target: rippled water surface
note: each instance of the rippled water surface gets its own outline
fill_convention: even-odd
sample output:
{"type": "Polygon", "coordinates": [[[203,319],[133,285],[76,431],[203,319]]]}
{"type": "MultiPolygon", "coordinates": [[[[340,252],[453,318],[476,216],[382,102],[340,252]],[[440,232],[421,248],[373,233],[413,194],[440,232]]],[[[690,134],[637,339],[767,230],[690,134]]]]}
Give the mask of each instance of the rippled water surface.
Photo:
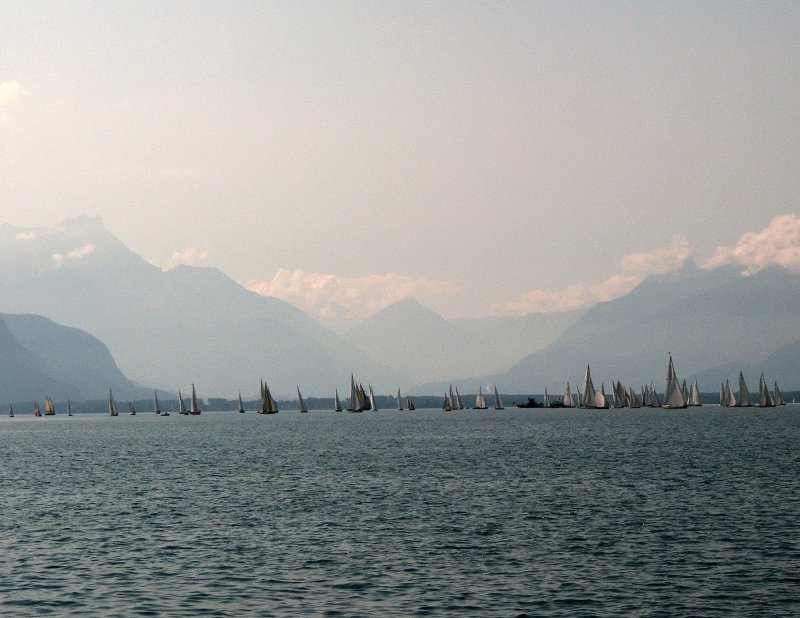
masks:
{"type": "Polygon", "coordinates": [[[800,406],[773,410],[704,408],[685,411],[583,411],[531,410],[379,413],[283,412],[273,417],[207,412],[198,417],[100,416],[1,419],[2,467],[0,478],[0,612],[9,615],[372,615],[798,615],[800,609],[800,406]]]}

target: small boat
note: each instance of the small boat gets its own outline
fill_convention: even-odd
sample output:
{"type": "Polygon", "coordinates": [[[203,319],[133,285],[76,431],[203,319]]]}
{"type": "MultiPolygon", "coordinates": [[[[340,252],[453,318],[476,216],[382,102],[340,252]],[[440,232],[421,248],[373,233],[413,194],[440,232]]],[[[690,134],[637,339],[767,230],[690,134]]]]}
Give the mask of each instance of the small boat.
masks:
{"type": "Polygon", "coordinates": [[[739,407],[752,407],[753,403],[746,384],[742,373],[740,370],[739,381],[739,399],[738,404],[733,404],[739,407]]]}
{"type": "Polygon", "coordinates": [[[299,389],[299,386],[297,386],[297,392],[299,404],[299,409],[300,413],[308,413],[308,409],[299,389]]]}
{"type": "Polygon", "coordinates": [[[136,415],[136,411],[133,403],[132,402],[128,402],[127,404],[128,406],[130,415],[136,415]]]}
{"type": "Polygon", "coordinates": [[[72,415],[71,402],[69,398],[68,397],[67,407],[68,413],[68,417],[74,416],[72,415]]]}
{"type": "Polygon", "coordinates": [[[113,390],[109,389],[108,405],[109,415],[114,417],[118,416],[118,412],[115,401],[114,402],[112,391],[113,390]]]}
{"type": "Polygon", "coordinates": [[[188,415],[187,410],[180,391],[179,389],[178,394],[178,399],[179,409],[178,411],[179,415],[188,415]]]}
{"type": "Polygon", "coordinates": [[[484,410],[488,409],[480,386],[479,387],[479,391],[476,397],[475,404],[472,409],[480,410],[484,410]]]}
{"type": "Polygon", "coordinates": [[[45,398],[45,409],[44,416],[50,416],[55,415],[56,413],[53,401],[47,395],[45,398]]]}
{"type": "Polygon", "coordinates": [[[34,404],[34,410],[33,415],[36,417],[41,417],[42,415],[38,402],[39,401],[35,401],[34,404]]]}
{"type": "Polygon", "coordinates": [[[760,378],[759,385],[759,400],[758,407],[775,407],[775,401],[770,393],[763,373],[762,373],[760,378]]]}
{"type": "Polygon", "coordinates": [[[774,382],[773,400],[776,406],[781,406],[786,404],[777,384],[777,381],[774,382]]]}
{"type": "Polygon", "coordinates": [[[401,396],[400,390],[398,387],[396,396],[397,400],[397,410],[399,411],[403,411],[403,404],[401,396]]]}
{"type": "Polygon", "coordinates": [[[261,398],[262,402],[260,414],[274,414],[278,413],[278,409],[277,404],[271,394],[268,386],[265,381],[261,381],[261,398]]]}
{"type": "Polygon", "coordinates": [[[411,411],[415,410],[415,406],[412,399],[410,395],[406,395],[406,408],[410,411],[411,411]]]}
{"type": "Polygon", "coordinates": [[[523,403],[519,403],[515,404],[517,408],[527,409],[534,408],[539,408],[543,407],[541,403],[536,402],[534,398],[528,396],[527,402],[523,403]]]}
{"type": "Polygon", "coordinates": [[[8,416],[12,418],[14,417],[14,413],[13,408],[11,404],[9,404],[9,411],[8,416]]]}
{"type": "Polygon", "coordinates": [[[157,393],[154,389],[154,413],[157,415],[161,415],[160,405],[159,404],[157,396],[157,393]]]}
{"type": "Polygon", "coordinates": [[[571,408],[575,407],[569,383],[567,383],[564,395],[563,394],[562,403],[563,407],[567,408],[571,408]]]}
{"type": "Polygon", "coordinates": [[[450,401],[447,393],[445,393],[442,408],[443,411],[448,411],[448,412],[452,410],[451,402],[450,401]]]}
{"type": "Polygon", "coordinates": [[[201,411],[199,407],[197,398],[194,384],[192,384],[192,389],[191,402],[190,406],[189,415],[200,415],[201,411]]]}
{"type": "Polygon", "coordinates": [[[336,412],[340,412],[342,411],[342,407],[340,399],[338,393],[338,389],[335,389],[334,407],[334,411],[336,412]]]}
{"type": "MultiPolygon", "coordinates": [[[[684,395],[683,388],[679,385],[672,358],[670,353],[667,372],[664,408],[675,409],[685,409],[687,406],[687,401],[684,395]]],[[[683,385],[685,388],[685,380],[683,385]]]]}
{"type": "Polygon", "coordinates": [[[504,406],[501,398],[498,392],[496,385],[494,385],[494,409],[497,410],[503,410],[504,406]]]}
{"type": "Polygon", "coordinates": [[[238,407],[237,411],[240,413],[245,413],[245,411],[242,400],[241,396],[241,392],[239,390],[238,397],[238,407]]]}
{"type": "Polygon", "coordinates": [[[353,373],[351,372],[349,395],[349,402],[347,410],[348,412],[359,413],[366,409],[366,403],[363,395],[360,389],[355,384],[353,373]]]}
{"type": "Polygon", "coordinates": [[[378,408],[376,404],[374,394],[371,385],[368,385],[369,395],[369,401],[370,409],[377,412],[378,408]]]}

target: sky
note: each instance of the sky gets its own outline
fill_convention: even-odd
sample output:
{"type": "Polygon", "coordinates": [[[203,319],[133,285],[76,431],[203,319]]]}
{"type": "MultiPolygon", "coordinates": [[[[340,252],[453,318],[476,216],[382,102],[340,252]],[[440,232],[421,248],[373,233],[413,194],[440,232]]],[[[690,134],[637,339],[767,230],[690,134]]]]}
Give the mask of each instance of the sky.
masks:
{"type": "Polygon", "coordinates": [[[326,320],[362,317],[401,297],[414,296],[449,318],[574,309],[622,293],[648,273],[672,270],[691,258],[708,265],[739,261],[748,239],[782,237],[770,255],[795,255],[800,170],[800,4],[788,2],[555,2],[9,2],[0,4],[0,223],[43,227],[82,213],[101,216],[109,230],[140,255],[164,268],[183,263],[214,266],[254,290],[284,298],[326,320]]]}

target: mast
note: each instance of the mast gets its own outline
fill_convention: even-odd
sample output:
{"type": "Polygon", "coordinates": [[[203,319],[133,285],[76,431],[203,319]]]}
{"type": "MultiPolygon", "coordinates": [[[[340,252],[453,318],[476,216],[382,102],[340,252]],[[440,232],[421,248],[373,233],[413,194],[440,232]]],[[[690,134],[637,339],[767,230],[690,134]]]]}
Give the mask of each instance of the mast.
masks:
{"type": "Polygon", "coordinates": [[[752,407],[753,404],[742,373],[740,370],[739,383],[739,407],[752,407]]]}
{"type": "Polygon", "coordinates": [[[687,403],[680,385],[679,385],[672,358],[670,353],[667,374],[664,408],[675,408],[679,409],[687,407],[687,403]]]}
{"type": "Polygon", "coordinates": [[[582,407],[589,408],[596,408],[596,392],[591,378],[590,367],[587,363],[587,367],[584,380],[582,407]]]}

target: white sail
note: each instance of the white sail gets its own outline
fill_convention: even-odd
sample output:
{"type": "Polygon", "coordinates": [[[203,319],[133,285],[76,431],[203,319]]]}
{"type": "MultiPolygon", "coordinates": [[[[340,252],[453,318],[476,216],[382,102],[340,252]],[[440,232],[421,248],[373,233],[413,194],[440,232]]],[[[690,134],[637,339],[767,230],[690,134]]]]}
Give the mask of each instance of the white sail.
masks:
{"type": "Polygon", "coordinates": [[[494,410],[503,410],[504,406],[502,400],[498,391],[496,385],[494,385],[494,410]]]}
{"type": "Polygon", "coordinates": [[[571,392],[569,383],[567,383],[563,398],[563,406],[569,408],[574,407],[573,397],[571,392]]]}
{"type": "Polygon", "coordinates": [[[600,391],[595,391],[594,407],[598,409],[608,409],[608,404],[605,392],[604,391],[604,384],[605,383],[601,382],[601,387],[600,391]]]}
{"type": "Polygon", "coordinates": [[[580,408],[585,408],[583,394],[581,391],[580,387],[576,387],[577,392],[578,406],[580,408]]]}
{"type": "Polygon", "coordinates": [[[739,398],[738,407],[752,407],[753,404],[742,373],[740,370],[739,381],[739,398]]]}
{"type": "Polygon", "coordinates": [[[9,404],[9,412],[8,416],[13,418],[14,417],[14,413],[13,408],[11,404],[9,404]]]}
{"type": "Polygon", "coordinates": [[[154,389],[154,413],[158,415],[162,414],[161,413],[159,403],[157,396],[157,393],[154,389]]]}
{"type": "Polygon", "coordinates": [[[737,405],[737,402],[732,390],[730,387],[729,380],[726,379],[725,388],[725,399],[727,407],[733,407],[737,405]]]}
{"type": "Polygon", "coordinates": [[[763,373],[762,373],[760,378],[759,385],[759,407],[774,407],[775,403],[770,393],[763,373]]]}
{"type": "Polygon", "coordinates": [[[181,393],[179,389],[178,393],[179,413],[181,415],[185,415],[188,413],[187,412],[184,401],[183,401],[181,393]]]}
{"type": "Polygon", "coordinates": [[[190,407],[189,414],[192,415],[198,415],[202,412],[199,407],[197,398],[194,384],[192,384],[192,391],[190,407]]]}
{"type": "Polygon", "coordinates": [[[111,389],[109,390],[108,407],[110,416],[118,416],[118,413],[111,389]]]}
{"type": "Polygon", "coordinates": [[[550,407],[550,403],[549,396],[546,386],[544,392],[543,407],[548,408],[550,407]]]}
{"type": "Polygon", "coordinates": [[[67,404],[68,416],[73,416],[72,414],[71,403],[70,399],[68,398],[67,404]]]}
{"type": "Polygon", "coordinates": [[[299,386],[297,386],[297,392],[299,404],[299,408],[301,413],[308,413],[308,409],[299,389],[299,386]]]}
{"type": "Polygon", "coordinates": [[[353,374],[351,371],[351,375],[349,391],[349,402],[347,410],[350,412],[362,412],[364,408],[361,399],[360,391],[355,383],[353,374]]]}
{"type": "MultiPolygon", "coordinates": [[[[589,364],[587,367],[584,380],[583,390],[582,407],[587,408],[592,408],[596,407],[596,392],[591,377],[589,364]]],[[[605,400],[604,395],[602,400],[605,400]]]]}
{"type": "Polygon", "coordinates": [[[342,410],[341,402],[338,393],[338,389],[335,389],[334,410],[336,412],[341,412],[342,410]]]}
{"type": "Polygon", "coordinates": [[[458,390],[456,386],[455,391],[455,409],[459,410],[463,410],[464,406],[460,397],[459,391],[458,390]]]}
{"type": "Polygon", "coordinates": [[[638,399],[633,387],[631,386],[629,389],[629,400],[628,405],[632,408],[639,408],[640,406],[638,399]]]}
{"type": "Polygon", "coordinates": [[[777,384],[777,380],[774,383],[773,399],[776,406],[786,405],[781,392],[777,384]]]}
{"type": "Polygon", "coordinates": [[[479,391],[476,397],[474,409],[479,409],[483,410],[487,408],[482,391],[479,385],[479,391]]]}
{"type": "Polygon", "coordinates": [[[449,399],[451,406],[452,409],[458,409],[456,402],[452,384],[449,387],[449,399]]]}
{"type": "Polygon", "coordinates": [[[244,406],[242,400],[241,393],[239,390],[238,395],[238,407],[237,411],[240,413],[244,413],[245,411],[244,406]]]}
{"type": "Polygon", "coordinates": [[[397,407],[398,411],[402,411],[403,409],[403,403],[402,401],[400,389],[398,387],[396,396],[397,402],[397,407]]]}
{"type": "Polygon", "coordinates": [[[664,408],[687,408],[687,402],[681,387],[678,382],[671,355],[670,354],[667,372],[664,408]]]}
{"type": "Polygon", "coordinates": [[[698,385],[696,379],[691,388],[690,393],[688,405],[693,406],[701,406],[702,404],[699,391],[698,385]]]}
{"type": "Polygon", "coordinates": [[[371,410],[377,412],[378,408],[376,404],[373,390],[371,386],[372,385],[368,385],[369,395],[369,402],[371,410]]]}

